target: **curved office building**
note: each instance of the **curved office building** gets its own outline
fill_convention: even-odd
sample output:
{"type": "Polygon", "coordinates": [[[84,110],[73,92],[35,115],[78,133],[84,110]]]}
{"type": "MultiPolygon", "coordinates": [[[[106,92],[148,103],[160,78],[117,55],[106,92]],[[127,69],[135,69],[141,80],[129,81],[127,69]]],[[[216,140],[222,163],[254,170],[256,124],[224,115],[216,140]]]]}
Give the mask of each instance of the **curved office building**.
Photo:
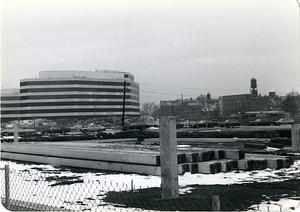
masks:
{"type": "Polygon", "coordinates": [[[139,84],[134,81],[134,76],[128,72],[106,71],[44,71],[39,73],[38,78],[24,79],[20,80],[20,90],[13,93],[2,92],[1,97],[1,116],[2,120],[22,119],[43,118],[81,118],[111,116],[121,116],[123,109],[123,99],[125,102],[125,113],[126,117],[131,116],[139,116],[140,112],[139,105],[139,84]],[[125,91],[125,100],[124,97],[124,89],[125,91]]]}

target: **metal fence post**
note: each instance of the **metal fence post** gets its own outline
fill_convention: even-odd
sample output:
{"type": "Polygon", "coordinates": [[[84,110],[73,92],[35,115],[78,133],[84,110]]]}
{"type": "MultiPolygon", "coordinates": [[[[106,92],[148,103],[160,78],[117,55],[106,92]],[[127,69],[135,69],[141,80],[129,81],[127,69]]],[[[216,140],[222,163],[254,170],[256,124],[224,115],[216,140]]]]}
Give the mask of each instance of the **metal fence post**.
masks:
{"type": "Polygon", "coordinates": [[[10,205],[10,187],[9,172],[9,165],[5,165],[5,197],[6,203],[5,201],[7,209],[9,209],[10,205]]]}
{"type": "Polygon", "coordinates": [[[212,197],[212,211],[220,211],[221,207],[220,209],[220,200],[219,196],[215,195],[213,196],[212,197]]]}
{"type": "Polygon", "coordinates": [[[131,181],[131,192],[133,192],[134,188],[133,179],[131,181]]]}
{"type": "Polygon", "coordinates": [[[160,147],[161,181],[162,195],[162,199],[173,199],[179,197],[178,178],[178,173],[177,150],[176,126],[176,120],[174,116],[166,116],[160,118],[160,147]]]}

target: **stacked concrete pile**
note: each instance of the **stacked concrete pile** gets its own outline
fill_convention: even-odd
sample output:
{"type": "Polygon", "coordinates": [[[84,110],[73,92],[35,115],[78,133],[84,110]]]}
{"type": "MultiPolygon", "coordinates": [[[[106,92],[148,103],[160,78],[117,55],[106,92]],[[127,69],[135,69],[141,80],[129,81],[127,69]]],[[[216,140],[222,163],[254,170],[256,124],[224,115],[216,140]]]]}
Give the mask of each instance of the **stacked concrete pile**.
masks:
{"type": "Polygon", "coordinates": [[[288,157],[282,156],[273,155],[255,154],[245,154],[238,150],[230,150],[210,150],[194,153],[196,152],[186,153],[185,152],[186,162],[178,165],[179,174],[182,174],[186,172],[195,173],[199,173],[212,174],[222,172],[229,172],[233,170],[260,170],[268,168],[273,168],[277,169],[290,167],[293,163],[292,159],[288,157]]]}
{"type": "MultiPolygon", "coordinates": [[[[67,166],[105,170],[153,175],[160,175],[160,160],[159,151],[154,149],[145,150],[140,148],[131,148],[127,147],[123,149],[115,148],[100,148],[98,144],[88,143],[61,143],[35,143],[1,144],[1,158],[5,159],[21,161],[33,162],[67,166]]],[[[279,168],[288,167],[293,163],[290,159],[286,157],[262,155],[245,154],[239,150],[221,149],[190,148],[185,150],[178,150],[178,171],[180,175],[186,172],[197,173],[204,173],[211,174],[221,172],[228,172],[234,170],[253,170],[269,168],[279,168]]]]}

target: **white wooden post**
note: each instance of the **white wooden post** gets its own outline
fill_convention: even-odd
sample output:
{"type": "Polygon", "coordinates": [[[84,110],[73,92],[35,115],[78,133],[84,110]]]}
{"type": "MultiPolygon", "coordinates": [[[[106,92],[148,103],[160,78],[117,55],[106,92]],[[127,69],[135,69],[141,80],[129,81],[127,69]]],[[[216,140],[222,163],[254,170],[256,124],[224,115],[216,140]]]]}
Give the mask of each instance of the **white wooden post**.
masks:
{"type": "Polygon", "coordinates": [[[18,143],[19,139],[18,126],[15,124],[13,128],[14,134],[14,143],[18,143]]]}
{"type": "Polygon", "coordinates": [[[9,172],[9,165],[5,165],[5,197],[6,203],[5,201],[7,209],[9,209],[10,205],[10,187],[9,172]]]}
{"type": "Polygon", "coordinates": [[[178,173],[177,150],[176,126],[176,120],[174,116],[166,116],[160,118],[160,147],[161,181],[162,195],[162,199],[171,199],[178,198],[179,194],[178,183],[178,173]]]}
{"type": "Polygon", "coordinates": [[[295,124],[297,125],[293,125],[291,131],[292,149],[292,151],[296,152],[300,152],[300,124],[295,124]]]}

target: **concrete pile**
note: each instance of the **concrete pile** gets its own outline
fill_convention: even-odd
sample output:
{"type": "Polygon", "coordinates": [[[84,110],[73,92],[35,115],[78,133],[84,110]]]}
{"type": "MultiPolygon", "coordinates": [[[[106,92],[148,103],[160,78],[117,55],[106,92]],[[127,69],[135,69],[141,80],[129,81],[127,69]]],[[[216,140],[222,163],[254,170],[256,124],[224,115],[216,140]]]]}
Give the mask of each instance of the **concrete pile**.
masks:
{"type": "Polygon", "coordinates": [[[268,168],[278,169],[282,168],[286,168],[290,167],[293,163],[292,159],[289,157],[273,155],[257,154],[245,154],[238,150],[231,150],[227,149],[225,150],[210,150],[202,152],[196,153],[186,153],[186,163],[179,164],[179,174],[182,174],[186,172],[194,173],[198,173],[213,174],[221,172],[229,172],[235,170],[244,170],[248,171],[253,170],[260,170],[268,168]]]}
{"type": "MultiPolygon", "coordinates": [[[[1,143],[1,159],[5,159],[58,165],[68,166],[80,168],[86,168],[131,173],[135,173],[151,175],[160,175],[160,152],[156,149],[140,149],[127,147],[123,149],[117,148],[103,148],[96,143],[56,142],[46,143],[1,143]]],[[[177,159],[178,157],[178,173],[183,174],[186,172],[212,174],[222,172],[229,172],[233,170],[258,170],[268,168],[273,168],[277,169],[291,166],[293,162],[290,158],[286,157],[273,155],[253,154],[244,154],[241,150],[223,149],[190,148],[183,150],[178,150],[177,159]]]]}

